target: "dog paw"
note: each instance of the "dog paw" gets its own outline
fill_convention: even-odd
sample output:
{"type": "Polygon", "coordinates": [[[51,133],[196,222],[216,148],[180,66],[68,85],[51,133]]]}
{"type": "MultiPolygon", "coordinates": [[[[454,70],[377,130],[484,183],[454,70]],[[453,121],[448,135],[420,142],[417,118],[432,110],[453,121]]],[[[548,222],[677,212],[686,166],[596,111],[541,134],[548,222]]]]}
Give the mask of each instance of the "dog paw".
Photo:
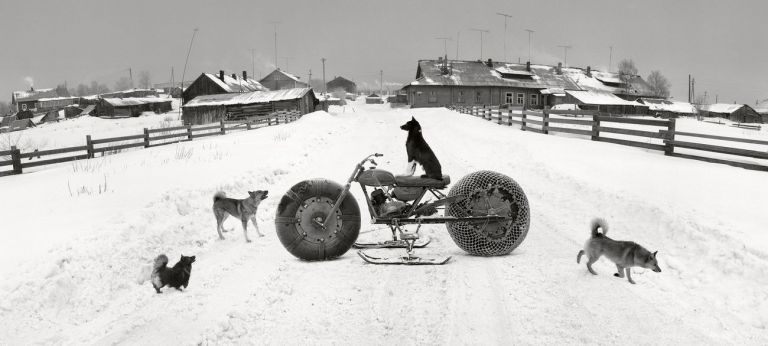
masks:
{"type": "Polygon", "coordinates": [[[628,281],[632,284],[636,284],[636,282],[632,281],[628,281]]]}
{"type": "Polygon", "coordinates": [[[263,237],[266,235],[263,234],[259,234],[259,237],[263,237]]]}
{"type": "Polygon", "coordinates": [[[616,277],[622,277],[617,273],[612,274],[616,277]]]}
{"type": "Polygon", "coordinates": [[[247,244],[248,243],[249,243],[253,242],[249,239],[246,239],[247,244]]]}
{"type": "Polygon", "coordinates": [[[220,240],[224,240],[226,239],[222,236],[220,236],[219,238],[220,240]]]}

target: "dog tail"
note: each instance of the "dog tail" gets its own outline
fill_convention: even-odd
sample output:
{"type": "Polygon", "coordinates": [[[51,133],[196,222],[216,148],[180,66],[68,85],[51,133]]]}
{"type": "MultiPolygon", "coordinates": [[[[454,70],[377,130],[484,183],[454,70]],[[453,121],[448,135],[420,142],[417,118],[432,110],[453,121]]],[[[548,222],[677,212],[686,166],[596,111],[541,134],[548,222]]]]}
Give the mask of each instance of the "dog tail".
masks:
{"type": "Polygon", "coordinates": [[[226,193],[222,191],[217,191],[219,192],[216,192],[213,198],[214,203],[217,201],[226,197],[226,193]]]}
{"type": "Polygon", "coordinates": [[[607,222],[602,218],[594,218],[591,222],[591,235],[594,239],[594,237],[603,236],[607,235],[608,227],[609,229],[607,222]],[[597,232],[599,228],[603,232],[597,232]]]}
{"type": "Polygon", "coordinates": [[[157,272],[159,269],[167,267],[169,260],[167,256],[163,254],[161,254],[155,259],[153,267],[153,272],[157,272]]]}

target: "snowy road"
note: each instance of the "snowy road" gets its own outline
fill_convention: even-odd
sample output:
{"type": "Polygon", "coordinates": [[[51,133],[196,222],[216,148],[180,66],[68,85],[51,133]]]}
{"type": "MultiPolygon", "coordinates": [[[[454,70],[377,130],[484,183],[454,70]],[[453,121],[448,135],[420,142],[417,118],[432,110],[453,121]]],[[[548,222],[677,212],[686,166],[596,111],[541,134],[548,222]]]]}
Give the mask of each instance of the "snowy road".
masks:
{"type": "MultiPolygon", "coordinates": [[[[768,216],[763,211],[768,199],[765,173],[665,157],[658,153],[585,140],[526,133],[442,109],[392,110],[386,105],[359,105],[327,114],[318,112],[291,124],[204,140],[115,155],[86,173],[74,172],[69,165],[0,180],[4,198],[20,200],[7,215],[18,215],[0,233],[7,240],[0,250],[15,251],[0,270],[9,274],[0,287],[0,339],[3,344],[53,343],[144,344],[620,344],[766,344],[768,338],[768,238],[763,232],[768,216]],[[514,177],[526,192],[531,206],[531,227],[526,241],[509,256],[489,258],[468,256],[455,246],[442,225],[424,226],[433,243],[418,253],[453,255],[453,259],[445,266],[378,266],[366,264],[351,251],[334,261],[311,263],[299,261],[282,248],[275,234],[273,219],[280,195],[298,181],[321,176],[342,182],[359,159],[372,152],[384,152],[380,167],[398,172],[405,168],[404,132],[397,128],[413,114],[422,124],[425,136],[454,182],[469,172],[488,168],[514,177]],[[603,259],[594,266],[600,275],[593,276],[574,260],[588,233],[588,221],[599,215],[610,221],[612,238],[630,239],[659,252],[662,274],[636,268],[633,273],[637,286],[612,276],[615,266],[603,259]],[[252,244],[244,243],[239,225],[229,220],[226,241],[217,240],[210,198],[218,189],[237,197],[249,189],[269,189],[270,195],[257,215],[263,239],[251,231],[252,244]],[[162,252],[173,260],[181,254],[197,256],[188,290],[155,295],[149,283],[137,284],[140,269],[162,252]],[[71,181],[89,184],[103,176],[109,179],[110,193],[72,197],[61,188],[71,181]],[[41,219],[21,206],[28,200],[49,215],[41,219]],[[43,201],[30,197],[50,191],[43,201]],[[723,206],[740,205],[739,210],[724,210],[723,206]],[[24,236],[13,229],[26,229],[24,236]]],[[[361,237],[385,238],[389,232],[367,223],[365,213],[361,237]]]]}

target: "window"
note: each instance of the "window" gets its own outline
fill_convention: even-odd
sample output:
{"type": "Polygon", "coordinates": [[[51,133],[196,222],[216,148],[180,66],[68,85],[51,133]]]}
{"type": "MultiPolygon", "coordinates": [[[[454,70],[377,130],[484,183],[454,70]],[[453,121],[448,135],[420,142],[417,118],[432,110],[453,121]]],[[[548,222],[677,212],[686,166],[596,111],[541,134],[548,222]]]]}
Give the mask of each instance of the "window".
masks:
{"type": "Polygon", "coordinates": [[[516,103],[521,105],[522,104],[524,103],[524,94],[522,93],[517,93],[517,101],[516,103]]]}
{"type": "Polygon", "coordinates": [[[534,106],[538,105],[538,94],[531,94],[530,97],[530,105],[534,106]]]}
{"type": "Polygon", "coordinates": [[[464,98],[463,91],[458,91],[457,99],[457,103],[464,103],[464,98]]]}
{"type": "Polygon", "coordinates": [[[505,95],[505,103],[508,104],[512,104],[514,101],[513,97],[513,93],[511,92],[507,92],[505,95]]]}
{"type": "Polygon", "coordinates": [[[476,91],[476,101],[474,102],[478,103],[481,103],[482,101],[482,94],[479,90],[477,93],[476,91]]]}
{"type": "Polygon", "coordinates": [[[27,104],[22,104],[22,111],[26,111],[27,109],[27,104]]]}
{"type": "Polygon", "coordinates": [[[430,91],[429,94],[428,102],[431,103],[436,103],[437,101],[437,96],[436,91],[430,91]]]}

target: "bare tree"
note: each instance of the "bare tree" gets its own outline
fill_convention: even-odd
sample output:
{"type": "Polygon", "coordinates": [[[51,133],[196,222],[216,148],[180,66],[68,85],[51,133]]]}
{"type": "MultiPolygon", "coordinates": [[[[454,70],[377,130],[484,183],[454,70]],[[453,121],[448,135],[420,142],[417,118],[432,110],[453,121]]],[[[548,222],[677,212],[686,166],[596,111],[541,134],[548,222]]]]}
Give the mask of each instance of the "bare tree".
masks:
{"type": "Polygon", "coordinates": [[[626,91],[628,92],[631,84],[632,79],[638,74],[638,70],[634,63],[632,59],[624,59],[619,62],[618,66],[619,70],[619,78],[624,85],[626,91]]]}
{"type": "Polygon", "coordinates": [[[1,102],[0,100],[0,116],[3,116],[10,113],[11,112],[11,108],[9,104],[4,102],[1,102]]]}
{"type": "Polygon", "coordinates": [[[121,77],[115,84],[115,90],[119,91],[131,89],[131,84],[132,86],[131,80],[127,77],[121,77]]]}
{"type": "Polygon", "coordinates": [[[139,72],[139,88],[148,89],[151,87],[151,77],[150,72],[146,70],[143,70],[139,72]]]}
{"type": "Polygon", "coordinates": [[[650,85],[652,93],[655,97],[664,98],[668,98],[670,94],[670,83],[667,78],[662,75],[659,70],[653,70],[649,75],[646,82],[650,85]]]}

